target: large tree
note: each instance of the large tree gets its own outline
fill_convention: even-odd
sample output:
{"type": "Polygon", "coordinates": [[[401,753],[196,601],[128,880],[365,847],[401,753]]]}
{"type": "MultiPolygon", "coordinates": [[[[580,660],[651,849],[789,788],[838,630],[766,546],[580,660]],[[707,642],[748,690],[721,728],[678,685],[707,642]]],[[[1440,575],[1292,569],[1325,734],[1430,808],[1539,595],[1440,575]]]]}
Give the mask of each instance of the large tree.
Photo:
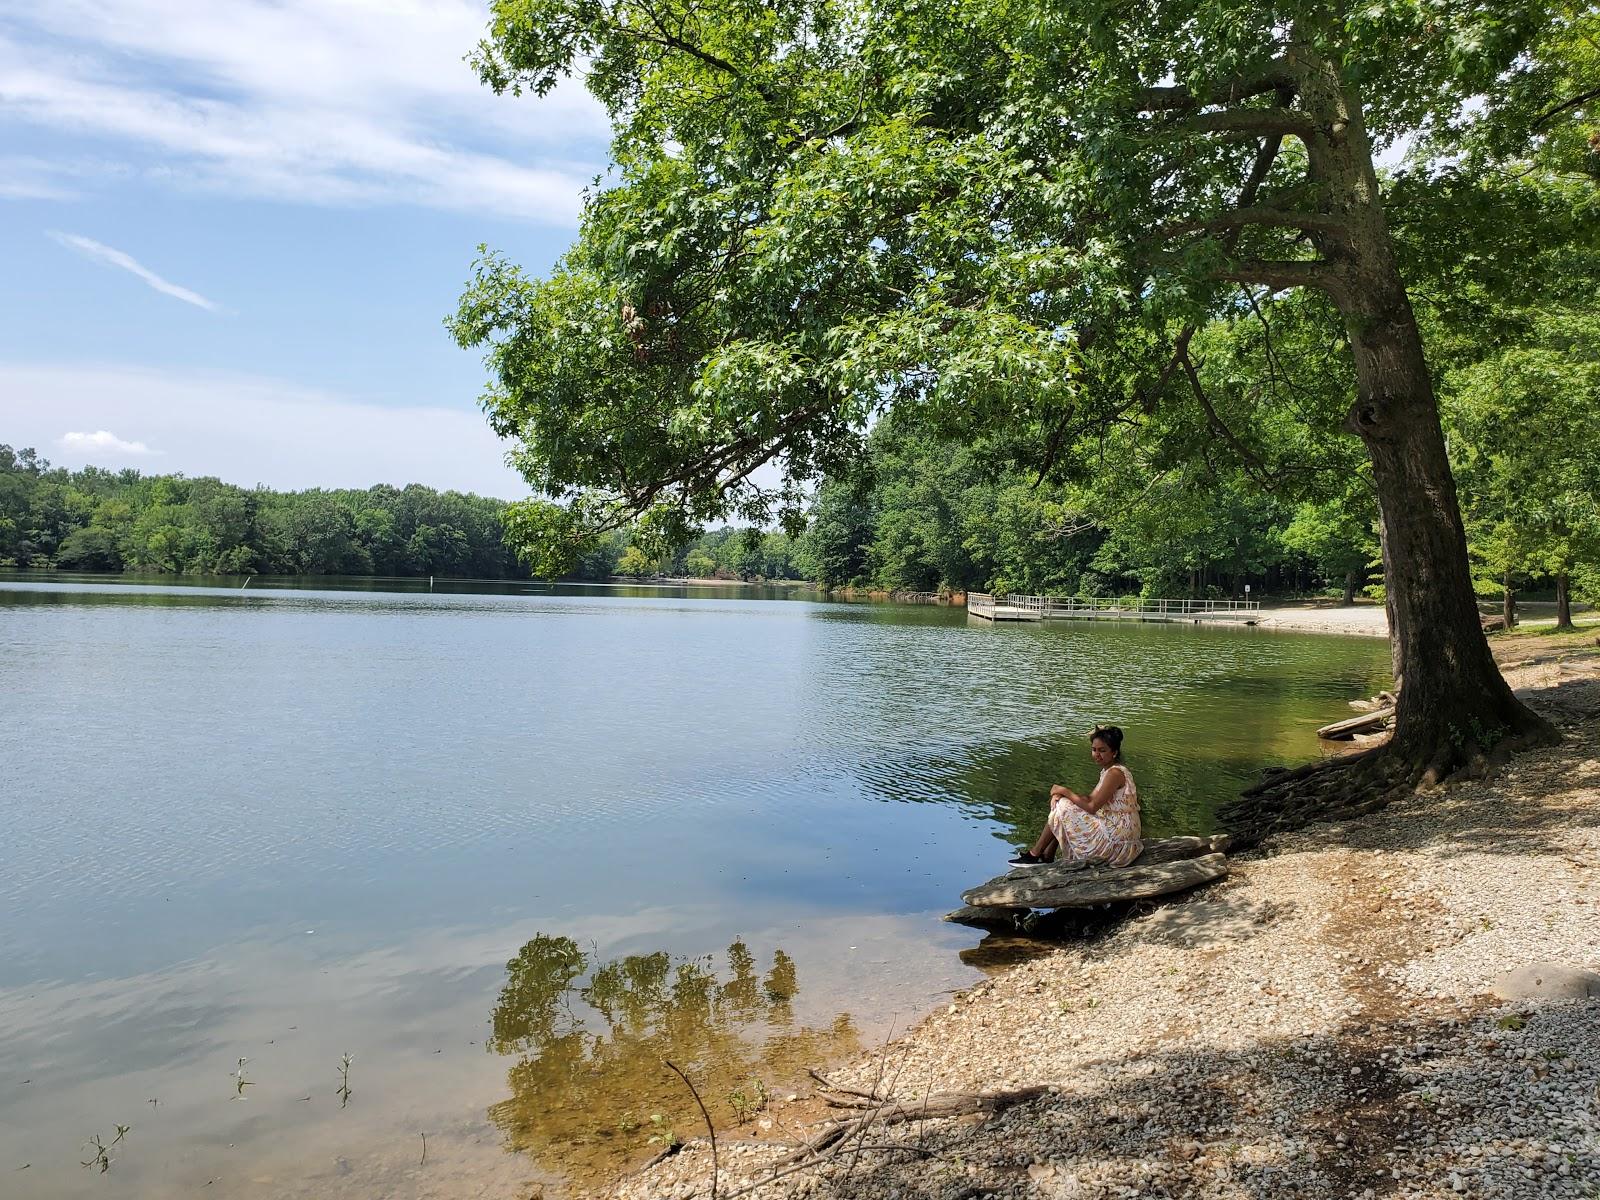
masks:
{"type": "MultiPolygon", "coordinates": [[[[1311,783],[1349,790],[1435,779],[1479,757],[1554,735],[1504,684],[1480,631],[1461,522],[1430,375],[1374,161],[1375,145],[1519,105],[1567,17],[1535,2],[1372,0],[1342,3],[1160,0],[1133,6],[1098,0],[498,0],[476,65],[495,90],[544,92],[580,72],[613,118],[615,170],[588,195],[579,240],[547,279],[532,279],[496,255],[484,256],[452,326],[461,343],[486,347],[494,380],[484,402],[495,430],[519,440],[518,465],[544,499],[523,507],[513,528],[556,561],[593,533],[637,518],[664,536],[722,516],[795,515],[809,480],[849,467],[872,420],[887,410],[937,436],[977,442],[1048,479],[1070,478],[1097,432],[1137,411],[1186,404],[1248,466],[1251,434],[1230,424],[1207,386],[1196,349],[1209,324],[1283,291],[1308,288],[1336,311],[1354,384],[1341,423],[1365,445],[1386,533],[1384,562],[1404,684],[1396,733],[1387,751],[1311,783]]],[[[1521,141],[1569,130],[1594,104],[1580,93],[1521,141]]]]}

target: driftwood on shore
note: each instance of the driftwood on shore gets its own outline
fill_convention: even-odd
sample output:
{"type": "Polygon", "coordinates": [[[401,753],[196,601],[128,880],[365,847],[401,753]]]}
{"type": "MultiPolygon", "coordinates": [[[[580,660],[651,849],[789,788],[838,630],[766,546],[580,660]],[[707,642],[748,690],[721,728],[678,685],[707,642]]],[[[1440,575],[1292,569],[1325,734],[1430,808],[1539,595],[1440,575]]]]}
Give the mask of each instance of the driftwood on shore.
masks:
{"type": "Polygon", "coordinates": [[[1326,725],[1316,731],[1317,738],[1325,740],[1335,740],[1349,738],[1359,734],[1375,732],[1383,728],[1395,715],[1396,707],[1389,706],[1326,725]]]}
{"type": "MultiPolygon", "coordinates": [[[[780,1166],[821,1154],[845,1139],[876,1126],[886,1126],[917,1120],[931,1120],[970,1115],[993,1115],[1009,1107],[1037,1099],[1053,1090],[1048,1084],[1020,1088],[970,1092],[935,1093],[916,1099],[901,1101],[874,1097],[861,1115],[840,1118],[824,1122],[820,1133],[777,1161],[780,1166]]],[[[849,1095],[859,1095],[852,1090],[849,1095]]]]}
{"type": "Polygon", "coordinates": [[[1088,907],[1121,901],[1129,901],[1181,891],[1225,876],[1228,869],[1224,852],[1231,841],[1226,834],[1207,837],[1179,837],[1148,840],[1139,858],[1128,867],[1055,865],[1014,869],[962,894],[966,907],[948,915],[947,920],[981,925],[1003,921],[1026,910],[1088,907]]]}

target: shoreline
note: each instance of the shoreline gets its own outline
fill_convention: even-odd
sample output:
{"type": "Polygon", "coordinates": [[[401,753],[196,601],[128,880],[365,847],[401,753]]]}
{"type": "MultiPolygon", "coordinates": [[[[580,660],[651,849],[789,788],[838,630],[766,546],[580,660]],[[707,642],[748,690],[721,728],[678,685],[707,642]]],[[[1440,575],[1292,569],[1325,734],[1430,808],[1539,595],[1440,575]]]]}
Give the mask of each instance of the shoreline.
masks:
{"type": "Polygon", "coordinates": [[[1347,607],[1302,606],[1262,607],[1256,624],[1258,628],[1294,632],[1303,632],[1387,638],[1389,633],[1386,611],[1382,605],[1358,605],[1347,607]]]}
{"type": "MultiPolygon", "coordinates": [[[[1497,999],[1492,990],[1508,969],[1544,961],[1600,973],[1600,657],[1591,646],[1519,659],[1505,669],[1512,686],[1564,727],[1563,745],[1518,756],[1495,780],[1458,782],[1358,820],[1312,825],[1233,859],[1228,879],[1136,913],[1097,936],[1042,947],[1040,955],[966,991],[896,1040],[830,1075],[840,1085],[915,1104],[928,1094],[1044,1089],[992,1115],[917,1121],[874,1129],[855,1149],[761,1186],[785,1151],[829,1111],[818,1095],[777,1103],[750,1125],[719,1132],[721,1196],[922,1197],[955,1200],[1134,1196],[1491,1198],[1600,1196],[1600,1000],[1497,999]]],[[[702,1136],[677,1155],[618,1182],[618,1200],[710,1195],[710,1152],[702,1136]]],[[[1534,647],[1495,639],[1502,661],[1534,647]]]]}

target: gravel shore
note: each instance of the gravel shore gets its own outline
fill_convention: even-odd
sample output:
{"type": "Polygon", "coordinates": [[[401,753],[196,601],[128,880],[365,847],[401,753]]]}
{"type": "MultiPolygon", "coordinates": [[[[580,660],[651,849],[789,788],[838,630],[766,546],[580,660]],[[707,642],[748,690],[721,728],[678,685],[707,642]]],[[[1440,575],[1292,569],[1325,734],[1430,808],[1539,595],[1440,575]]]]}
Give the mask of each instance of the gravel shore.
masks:
{"type": "MultiPolygon", "coordinates": [[[[869,1127],[832,1156],[764,1185],[786,1151],[756,1138],[802,1138],[826,1112],[816,1096],[776,1102],[745,1129],[720,1131],[719,1195],[915,1198],[1284,1197],[1600,1197],[1600,1000],[1497,999],[1492,990],[1507,970],[1539,962],[1600,971],[1600,680],[1591,661],[1529,663],[1511,681],[1564,726],[1565,744],[1518,758],[1497,778],[1410,798],[1359,822],[1313,826],[1234,859],[1228,879],[1168,904],[1150,905],[1102,935],[1059,946],[964,994],[905,1036],[832,1076],[842,1086],[916,1103],[929,1094],[1045,1087],[1044,1094],[983,1115],[869,1127]]],[[[624,1200],[711,1195],[710,1147],[702,1142],[619,1184],[624,1200]]]]}

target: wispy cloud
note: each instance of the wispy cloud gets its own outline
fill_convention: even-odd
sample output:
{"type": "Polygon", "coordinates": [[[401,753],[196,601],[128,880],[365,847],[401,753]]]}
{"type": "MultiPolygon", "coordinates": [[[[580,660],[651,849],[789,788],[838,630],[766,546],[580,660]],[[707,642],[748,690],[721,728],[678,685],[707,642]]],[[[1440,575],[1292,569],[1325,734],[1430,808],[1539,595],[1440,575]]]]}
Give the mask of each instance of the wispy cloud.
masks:
{"type": "Polygon", "coordinates": [[[62,244],[95,260],[130,272],[157,291],[209,311],[218,311],[218,305],[200,294],[171,282],[152,271],[124,252],[80,235],[51,231],[50,236],[62,244]]]}
{"type": "Polygon", "coordinates": [[[570,225],[576,220],[582,188],[603,162],[606,122],[602,109],[579,87],[563,87],[544,99],[493,97],[461,59],[483,34],[488,12],[480,0],[221,0],[197,7],[189,0],[0,0],[0,106],[0,114],[103,150],[107,143],[170,184],[316,204],[399,202],[570,225]]]}
{"type": "Polygon", "coordinates": [[[67,432],[60,438],[58,443],[62,449],[70,453],[90,458],[109,456],[122,457],[144,457],[159,453],[140,441],[127,441],[106,430],[100,430],[93,432],[67,432]]]}

